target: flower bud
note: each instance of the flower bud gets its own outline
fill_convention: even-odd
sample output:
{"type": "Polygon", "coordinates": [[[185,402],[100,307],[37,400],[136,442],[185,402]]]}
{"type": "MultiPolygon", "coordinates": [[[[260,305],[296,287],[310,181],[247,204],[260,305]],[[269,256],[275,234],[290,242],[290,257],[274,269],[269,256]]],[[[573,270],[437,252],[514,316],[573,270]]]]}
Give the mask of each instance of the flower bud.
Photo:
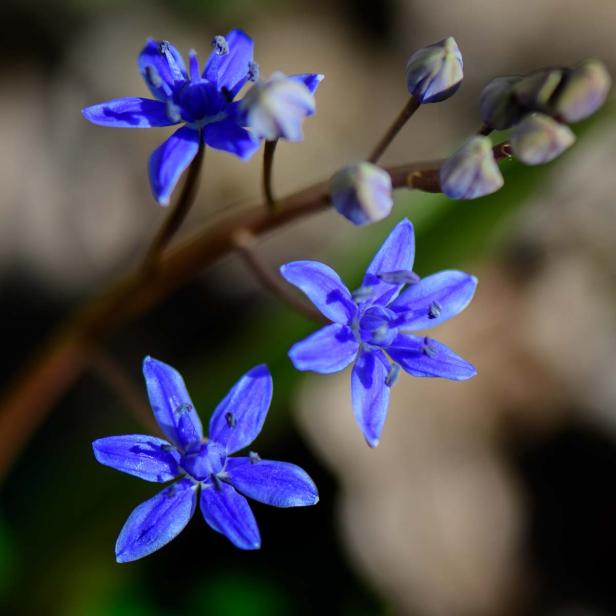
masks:
{"type": "Polygon", "coordinates": [[[560,123],[545,114],[534,113],[525,117],[513,130],[511,136],[511,142],[513,153],[519,160],[528,165],[537,165],[549,162],[557,157],[575,142],[575,135],[568,126],[560,123]]]}
{"type": "Polygon", "coordinates": [[[575,122],[583,119],[591,115],[600,108],[606,99],[611,85],[611,78],[604,64],[597,60],[590,60],[585,61],[567,75],[563,84],[554,101],[554,113],[565,122],[575,122]]]}
{"type": "Polygon", "coordinates": [[[302,124],[305,116],[315,114],[315,101],[313,95],[305,84],[298,80],[286,77],[283,73],[274,73],[269,80],[256,83],[248,92],[241,102],[241,108],[246,114],[247,125],[252,129],[256,137],[261,137],[267,140],[274,140],[282,138],[292,141],[301,141],[303,137],[302,124]]]}
{"type": "Polygon", "coordinates": [[[474,199],[495,192],[502,187],[504,181],[497,163],[494,157],[490,139],[483,136],[474,136],[467,140],[462,147],[444,162],[440,170],[440,180],[442,192],[452,199],[474,199]]]}
{"type": "Polygon", "coordinates": [[[494,129],[501,130],[509,128],[518,122],[524,113],[522,106],[518,103],[514,93],[514,86],[519,83],[522,78],[519,76],[503,76],[491,80],[484,88],[480,96],[480,112],[481,118],[485,124],[494,129]]]}
{"type": "Polygon", "coordinates": [[[513,87],[514,95],[519,103],[528,110],[535,111],[546,111],[549,109],[550,101],[560,84],[564,76],[564,71],[561,69],[544,69],[532,73],[522,78],[513,87]]]}
{"type": "Polygon", "coordinates": [[[389,215],[393,206],[391,177],[387,172],[372,163],[360,162],[345,167],[337,172],[330,181],[330,196],[335,209],[346,218],[356,225],[363,225],[379,221],[389,215]]]}
{"type": "Polygon", "coordinates": [[[463,61],[461,53],[454,38],[449,37],[439,42],[421,49],[412,54],[407,64],[406,71],[407,87],[410,94],[423,104],[439,102],[452,96],[460,86],[463,78],[463,61]]]}

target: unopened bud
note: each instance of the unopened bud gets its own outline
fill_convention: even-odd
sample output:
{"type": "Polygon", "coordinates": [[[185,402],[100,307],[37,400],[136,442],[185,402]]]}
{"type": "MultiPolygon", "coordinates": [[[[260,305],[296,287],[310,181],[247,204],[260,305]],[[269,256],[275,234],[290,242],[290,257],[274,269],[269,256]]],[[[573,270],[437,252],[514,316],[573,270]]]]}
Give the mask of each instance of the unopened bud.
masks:
{"type": "Polygon", "coordinates": [[[409,93],[423,104],[439,102],[452,96],[460,86],[463,78],[463,58],[454,37],[449,37],[439,42],[421,49],[412,54],[408,61],[406,69],[406,80],[409,93]]]}
{"type": "Polygon", "coordinates": [[[565,73],[562,69],[544,69],[532,73],[524,77],[514,85],[513,89],[516,98],[519,103],[529,111],[547,111],[550,105],[550,101],[560,85],[565,73]]]}
{"type": "Polygon", "coordinates": [[[361,225],[372,223],[381,220],[390,214],[393,205],[391,177],[387,172],[372,163],[362,162],[343,167],[332,178],[330,184],[330,196],[335,209],[354,224],[361,225]]]}
{"type": "Polygon", "coordinates": [[[611,78],[604,64],[600,61],[591,59],[585,61],[567,75],[563,84],[554,101],[554,113],[565,122],[574,122],[579,121],[591,115],[599,109],[605,101],[611,85],[611,78]]]}
{"type": "Polygon", "coordinates": [[[241,102],[241,107],[246,113],[247,123],[257,137],[261,137],[267,140],[274,140],[281,138],[291,141],[301,141],[303,137],[302,124],[305,117],[315,113],[315,101],[313,95],[305,84],[297,80],[289,78],[281,73],[275,73],[269,80],[256,83],[248,92],[241,102]]]}
{"type": "Polygon", "coordinates": [[[513,129],[511,136],[511,143],[513,152],[516,158],[528,165],[537,165],[546,163],[554,159],[571,146],[575,141],[575,136],[569,127],[543,114],[535,113],[527,116],[513,129]]]}
{"type": "Polygon", "coordinates": [[[474,136],[467,140],[462,147],[444,162],[440,170],[440,180],[442,192],[452,199],[473,199],[496,192],[502,187],[504,181],[497,163],[494,157],[490,139],[483,136],[474,136]]]}
{"type": "Polygon", "coordinates": [[[480,113],[482,121],[491,128],[499,130],[503,130],[509,128],[518,122],[522,117],[524,110],[517,100],[514,91],[514,86],[520,82],[521,77],[517,76],[503,76],[491,80],[484,88],[480,96],[480,113]]]}

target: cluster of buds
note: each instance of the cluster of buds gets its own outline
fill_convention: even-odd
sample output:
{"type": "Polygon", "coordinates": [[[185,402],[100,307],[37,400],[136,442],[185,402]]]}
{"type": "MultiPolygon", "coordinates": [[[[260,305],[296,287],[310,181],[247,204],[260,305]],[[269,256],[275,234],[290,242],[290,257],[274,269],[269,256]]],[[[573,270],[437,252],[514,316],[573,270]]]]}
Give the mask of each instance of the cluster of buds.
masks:
{"type": "MultiPolygon", "coordinates": [[[[612,82],[605,67],[600,61],[590,59],[573,68],[553,68],[539,70],[523,76],[501,76],[490,81],[482,91],[479,104],[483,126],[479,134],[471,137],[441,165],[438,173],[440,190],[451,199],[473,199],[496,192],[505,184],[489,136],[492,131],[511,129],[510,142],[507,151],[524,164],[537,165],[550,162],[575,143],[575,135],[567,124],[582,120],[596,112],[606,100],[612,82]]],[[[336,210],[356,225],[375,222],[387,216],[392,208],[391,184],[385,171],[372,163],[362,162],[344,168],[332,177],[329,194],[336,210]]],[[[455,40],[450,37],[414,52],[409,59],[406,68],[407,88],[416,106],[443,101],[456,93],[463,79],[463,58],[455,40]]]]}
{"type": "Polygon", "coordinates": [[[508,76],[494,79],[483,90],[480,100],[480,114],[486,127],[497,130],[512,129],[511,139],[513,154],[523,163],[533,165],[549,162],[570,147],[575,142],[575,136],[567,125],[585,119],[597,111],[606,100],[612,81],[604,65],[598,60],[589,59],[572,68],[553,68],[539,70],[524,76],[508,76]]]}

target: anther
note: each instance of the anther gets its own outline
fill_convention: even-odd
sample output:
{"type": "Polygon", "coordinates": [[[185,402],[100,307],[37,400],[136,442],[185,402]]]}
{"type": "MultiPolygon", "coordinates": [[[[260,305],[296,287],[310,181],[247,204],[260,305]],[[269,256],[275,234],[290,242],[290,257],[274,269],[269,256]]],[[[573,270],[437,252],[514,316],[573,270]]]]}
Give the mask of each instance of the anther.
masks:
{"type": "Polygon", "coordinates": [[[227,412],[224,416],[228,427],[233,429],[236,425],[237,421],[235,415],[231,412],[227,412]]]}
{"type": "Polygon", "coordinates": [[[422,349],[422,353],[427,356],[431,358],[435,358],[437,356],[437,352],[435,348],[430,344],[430,340],[428,337],[424,337],[422,349]]]}
{"type": "Polygon", "coordinates": [[[400,372],[400,366],[397,364],[392,364],[386,377],[385,382],[386,387],[392,387],[398,379],[400,372]]]}
{"type": "Polygon", "coordinates": [[[176,408],[174,412],[177,414],[179,414],[191,411],[193,408],[191,404],[187,403],[182,404],[176,408]]]}
{"type": "Polygon", "coordinates": [[[217,55],[221,56],[225,55],[229,53],[229,46],[227,41],[223,35],[217,35],[213,37],[211,44],[214,51],[217,55]]]}
{"type": "Polygon", "coordinates": [[[254,464],[262,460],[261,459],[261,458],[258,453],[257,453],[253,451],[249,451],[249,459],[252,464],[254,464]]]}
{"type": "Polygon", "coordinates": [[[441,315],[442,311],[442,306],[439,302],[435,301],[434,301],[429,305],[428,310],[428,318],[431,319],[435,319],[441,315]]]}
{"type": "Polygon", "coordinates": [[[258,81],[260,76],[260,69],[259,64],[251,60],[248,65],[248,69],[247,76],[248,80],[254,82],[258,81]]]}

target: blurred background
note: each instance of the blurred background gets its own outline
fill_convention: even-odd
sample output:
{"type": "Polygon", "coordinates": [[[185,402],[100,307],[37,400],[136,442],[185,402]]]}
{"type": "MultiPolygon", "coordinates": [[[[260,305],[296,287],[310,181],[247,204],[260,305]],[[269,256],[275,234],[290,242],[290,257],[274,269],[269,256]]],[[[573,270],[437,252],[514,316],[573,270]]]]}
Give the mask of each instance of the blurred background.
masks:
{"type": "MultiPolygon", "coordinates": [[[[479,291],[469,310],[434,333],[478,367],[478,377],[464,384],[400,377],[379,449],[366,447],[352,417],[348,373],[318,378],[294,372],[285,351],[315,326],[261,290],[239,260],[229,256],[103,344],[100,361],[66,394],[30,441],[4,483],[0,500],[0,612],[11,614],[112,615],[260,615],[328,613],[489,616],[515,614],[584,615],[616,614],[616,207],[616,108],[611,100],[599,115],[575,127],[579,142],[563,157],[541,169],[503,163],[506,185],[498,194],[472,202],[451,202],[441,196],[400,191],[393,216],[376,225],[358,230],[330,211],[262,239],[258,249],[272,267],[297,258],[320,259],[336,267],[353,289],[379,244],[400,217],[409,216],[417,230],[417,271],[421,276],[443,268],[463,269],[480,277],[479,291]],[[146,353],[178,367],[204,420],[240,374],[259,362],[268,362],[275,379],[274,403],[255,449],[268,458],[292,461],[306,468],[321,489],[318,507],[285,511],[254,505],[264,544],[258,553],[241,553],[196,517],[176,540],[151,557],[126,565],[115,564],[113,549],[117,534],[131,510],[158,488],[95,463],[90,441],[101,436],[144,431],[134,412],[147,404],[140,369],[146,353]]],[[[405,101],[404,66],[411,51],[452,34],[457,39],[465,59],[465,82],[453,100],[422,108],[389,149],[383,162],[393,163],[445,156],[479,125],[477,98],[489,77],[598,57],[616,74],[616,3],[611,0],[338,0],[160,0],[2,0],[0,70],[0,313],[3,326],[2,383],[7,387],[45,337],[75,307],[138,262],[165,213],[150,196],[146,172],[148,153],[166,137],[168,130],[124,131],[89,126],[79,113],[83,106],[121,96],[147,94],[134,62],[147,36],[169,39],[185,52],[194,47],[204,59],[212,36],[240,26],[253,37],[262,73],[322,72],[326,77],[317,94],[318,115],[306,121],[304,144],[280,143],[274,174],[278,195],[327,177],[344,164],[364,157],[405,101]]],[[[248,164],[213,150],[207,155],[200,196],[181,234],[189,234],[220,211],[259,199],[259,155],[248,164]]]]}

